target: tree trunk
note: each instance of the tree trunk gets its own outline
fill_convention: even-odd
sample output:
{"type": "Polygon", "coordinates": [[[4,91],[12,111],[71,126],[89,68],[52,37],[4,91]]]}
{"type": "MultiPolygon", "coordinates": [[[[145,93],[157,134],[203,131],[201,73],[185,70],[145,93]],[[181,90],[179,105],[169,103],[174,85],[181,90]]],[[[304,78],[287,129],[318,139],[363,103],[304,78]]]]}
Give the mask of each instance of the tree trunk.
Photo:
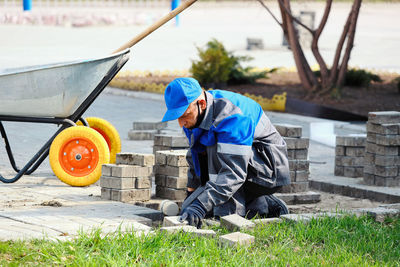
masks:
{"type": "Polygon", "coordinates": [[[345,76],[347,72],[348,66],[348,62],[350,58],[350,54],[353,47],[354,42],[355,32],[357,22],[362,0],[355,0],[352,9],[352,13],[351,17],[350,28],[348,34],[347,44],[344,56],[343,57],[339,71],[338,79],[336,83],[337,87],[339,87],[343,86],[345,80],[345,76]]]}
{"type": "Polygon", "coordinates": [[[318,82],[307,61],[304,54],[302,49],[299,43],[299,39],[296,31],[294,27],[294,23],[290,11],[290,0],[283,0],[283,6],[281,1],[279,4],[282,12],[282,16],[284,23],[285,21],[288,40],[288,42],[293,53],[294,58],[296,66],[298,71],[299,77],[303,85],[306,90],[311,91],[315,90],[318,86],[318,82]]]}

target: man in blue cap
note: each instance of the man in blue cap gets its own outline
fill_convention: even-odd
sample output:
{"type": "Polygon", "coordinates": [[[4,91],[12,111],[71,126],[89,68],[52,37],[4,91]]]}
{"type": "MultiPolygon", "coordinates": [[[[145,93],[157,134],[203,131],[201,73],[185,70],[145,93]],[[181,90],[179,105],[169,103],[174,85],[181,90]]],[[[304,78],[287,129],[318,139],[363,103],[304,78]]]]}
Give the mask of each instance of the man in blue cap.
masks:
{"type": "Polygon", "coordinates": [[[184,203],[180,219],[188,221],[190,225],[194,225],[200,228],[204,217],[208,215],[219,217],[235,213],[241,216],[251,218],[257,215],[264,217],[277,217],[283,214],[287,214],[288,210],[284,202],[272,195],[281,187],[290,183],[289,171],[286,144],[269,120],[258,103],[242,95],[222,90],[203,91],[198,82],[192,78],[177,78],[168,85],[165,91],[165,99],[167,110],[162,121],[178,120],[179,124],[183,129],[189,141],[190,147],[188,151],[187,158],[189,165],[187,192],[188,196],[184,203]]]}

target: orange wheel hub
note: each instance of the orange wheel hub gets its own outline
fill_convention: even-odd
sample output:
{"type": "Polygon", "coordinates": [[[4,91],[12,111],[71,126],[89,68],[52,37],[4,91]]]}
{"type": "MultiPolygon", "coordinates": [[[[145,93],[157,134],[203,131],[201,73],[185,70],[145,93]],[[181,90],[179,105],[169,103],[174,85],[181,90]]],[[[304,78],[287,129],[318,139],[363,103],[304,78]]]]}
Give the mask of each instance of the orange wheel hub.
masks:
{"type": "Polygon", "coordinates": [[[91,173],[95,169],[97,165],[99,160],[99,156],[98,151],[94,143],[86,138],[80,137],[78,138],[73,138],[65,142],[60,151],[60,164],[64,171],[71,175],[80,177],[85,176],[91,173]]]}

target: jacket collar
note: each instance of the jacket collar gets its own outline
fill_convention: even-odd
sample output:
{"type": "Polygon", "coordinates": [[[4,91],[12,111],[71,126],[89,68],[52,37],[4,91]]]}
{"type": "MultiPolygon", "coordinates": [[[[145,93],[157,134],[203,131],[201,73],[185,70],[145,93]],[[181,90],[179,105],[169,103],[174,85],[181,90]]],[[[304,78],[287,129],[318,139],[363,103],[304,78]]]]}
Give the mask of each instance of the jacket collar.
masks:
{"type": "Polygon", "coordinates": [[[205,95],[207,103],[207,106],[205,111],[205,115],[202,122],[200,124],[198,128],[205,129],[203,130],[208,130],[211,128],[213,121],[213,100],[214,100],[213,96],[209,92],[205,91],[205,95]]]}

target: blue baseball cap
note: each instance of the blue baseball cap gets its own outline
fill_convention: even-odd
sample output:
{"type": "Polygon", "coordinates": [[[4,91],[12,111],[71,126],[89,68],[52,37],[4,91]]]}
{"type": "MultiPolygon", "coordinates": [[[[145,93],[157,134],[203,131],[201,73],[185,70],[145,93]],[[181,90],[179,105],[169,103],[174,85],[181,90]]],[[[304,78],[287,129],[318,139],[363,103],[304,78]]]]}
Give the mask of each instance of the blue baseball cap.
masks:
{"type": "Polygon", "coordinates": [[[173,120],[177,119],[184,114],[190,104],[200,96],[202,92],[202,89],[197,80],[190,78],[178,78],[174,79],[171,83],[169,83],[165,91],[164,97],[167,108],[167,110],[162,120],[162,122],[173,120]]]}

